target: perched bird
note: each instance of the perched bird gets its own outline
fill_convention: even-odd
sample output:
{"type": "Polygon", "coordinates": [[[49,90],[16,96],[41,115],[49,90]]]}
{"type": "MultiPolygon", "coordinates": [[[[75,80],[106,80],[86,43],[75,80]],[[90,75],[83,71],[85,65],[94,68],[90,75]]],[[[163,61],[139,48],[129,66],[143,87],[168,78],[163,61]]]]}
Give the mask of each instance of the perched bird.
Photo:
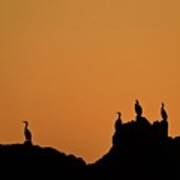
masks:
{"type": "Polygon", "coordinates": [[[122,116],[121,112],[119,112],[115,113],[119,116],[118,117],[115,123],[115,130],[118,131],[119,131],[120,128],[122,124],[121,116],[122,116]]]}
{"type": "Polygon", "coordinates": [[[25,141],[27,141],[31,142],[32,140],[32,136],[31,132],[28,128],[29,123],[27,122],[29,121],[23,121],[24,125],[25,123],[24,131],[25,141]]]}
{"type": "Polygon", "coordinates": [[[118,119],[116,119],[121,121],[121,116],[122,116],[121,112],[117,112],[116,114],[118,115],[118,119]]]}
{"type": "Polygon", "coordinates": [[[163,120],[167,120],[168,116],[166,111],[164,107],[165,107],[164,103],[162,103],[161,106],[161,115],[163,119],[163,120]]]}
{"type": "Polygon", "coordinates": [[[143,112],[143,110],[141,106],[140,105],[138,100],[136,100],[135,107],[135,111],[138,116],[141,116],[143,112]]]}

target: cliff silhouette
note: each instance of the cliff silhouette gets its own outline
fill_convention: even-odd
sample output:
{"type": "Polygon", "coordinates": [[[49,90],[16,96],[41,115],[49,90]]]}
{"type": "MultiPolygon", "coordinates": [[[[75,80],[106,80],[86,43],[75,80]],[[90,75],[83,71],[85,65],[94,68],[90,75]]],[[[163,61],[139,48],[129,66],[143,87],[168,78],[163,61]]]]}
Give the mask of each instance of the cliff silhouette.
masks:
{"type": "Polygon", "coordinates": [[[125,180],[134,179],[144,180],[161,179],[180,179],[180,137],[171,138],[168,134],[168,115],[164,107],[163,102],[160,110],[162,119],[156,121],[152,123],[146,118],[142,116],[143,110],[138,101],[136,101],[135,108],[136,116],[135,120],[125,123],[124,124],[121,118],[121,113],[118,113],[118,118],[115,123],[115,131],[112,140],[112,146],[108,153],[106,154],[94,164],[90,165],[92,171],[91,175],[97,178],[116,179],[127,179],[125,180]]]}
{"type": "Polygon", "coordinates": [[[82,158],[78,158],[73,155],[67,155],[52,148],[46,147],[44,148],[39,146],[33,145],[31,132],[28,128],[28,122],[25,120],[25,140],[24,144],[4,145],[0,145],[0,169],[1,175],[5,174],[7,178],[9,176],[16,178],[24,177],[24,173],[28,177],[34,178],[38,175],[42,178],[51,177],[51,179],[57,178],[64,179],[81,179],[85,180],[96,179],[123,179],[127,180],[134,179],[144,180],[161,179],[180,179],[180,137],[171,138],[168,134],[168,116],[163,103],[160,110],[162,119],[151,123],[147,118],[143,117],[143,110],[139,102],[136,100],[135,107],[136,116],[134,120],[124,123],[120,112],[117,113],[118,117],[115,123],[115,130],[112,139],[112,146],[109,151],[101,158],[94,163],[88,165],[82,158]]]}

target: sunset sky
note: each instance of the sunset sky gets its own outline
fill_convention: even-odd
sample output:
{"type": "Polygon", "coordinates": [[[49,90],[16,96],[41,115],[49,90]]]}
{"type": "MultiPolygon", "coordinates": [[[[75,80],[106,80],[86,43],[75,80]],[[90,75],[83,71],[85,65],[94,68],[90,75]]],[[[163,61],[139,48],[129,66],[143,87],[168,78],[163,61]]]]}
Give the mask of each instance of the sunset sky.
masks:
{"type": "Polygon", "coordinates": [[[138,98],[144,109],[144,115],[150,118],[151,122],[160,118],[160,102],[164,101],[169,114],[169,131],[172,136],[180,135],[180,54],[180,0],[126,0],[122,1],[114,0],[0,0],[0,7],[0,134],[0,143],[23,143],[23,120],[27,119],[30,123],[30,127],[33,133],[34,144],[39,144],[43,146],[53,146],[61,151],[83,157],[87,162],[93,162],[106,153],[111,146],[111,138],[114,131],[115,112],[122,111],[124,121],[134,120],[134,100],[138,98]]]}

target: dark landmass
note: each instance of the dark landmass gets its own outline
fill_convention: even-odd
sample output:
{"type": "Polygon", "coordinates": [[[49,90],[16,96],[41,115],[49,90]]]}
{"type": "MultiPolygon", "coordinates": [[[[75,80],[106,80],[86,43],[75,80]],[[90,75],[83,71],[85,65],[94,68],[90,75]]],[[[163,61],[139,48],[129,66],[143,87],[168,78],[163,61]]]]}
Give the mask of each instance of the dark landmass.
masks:
{"type": "Polygon", "coordinates": [[[6,174],[11,177],[12,175],[15,177],[24,177],[24,173],[25,174],[29,177],[34,177],[32,176],[38,175],[42,177],[57,177],[61,178],[64,177],[68,178],[73,177],[82,177],[85,171],[86,163],[80,158],[76,158],[75,156],[71,155],[67,155],[56,150],[52,148],[46,147],[48,148],[43,148],[39,146],[30,145],[26,144],[16,144],[12,145],[1,145],[0,148],[0,172],[2,176],[2,173],[6,174]]]}
{"type": "Polygon", "coordinates": [[[135,110],[137,115],[135,120],[133,120],[127,123],[123,123],[121,117],[121,113],[118,113],[118,118],[115,123],[115,131],[112,140],[112,146],[108,153],[94,163],[88,164],[82,159],[71,155],[67,155],[52,148],[41,148],[43,147],[33,145],[30,138],[26,138],[24,144],[6,145],[0,145],[0,170],[1,176],[5,175],[7,177],[19,178],[24,177],[22,178],[30,177],[36,179],[37,177],[55,179],[55,178],[64,179],[81,179],[85,180],[96,179],[120,179],[124,180],[137,179],[142,180],[165,179],[180,180],[180,137],[173,138],[168,136],[168,117],[163,105],[162,103],[161,112],[162,120],[156,121],[152,123],[142,116],[143,112],[138,100],[135,105],[135,110]]]}

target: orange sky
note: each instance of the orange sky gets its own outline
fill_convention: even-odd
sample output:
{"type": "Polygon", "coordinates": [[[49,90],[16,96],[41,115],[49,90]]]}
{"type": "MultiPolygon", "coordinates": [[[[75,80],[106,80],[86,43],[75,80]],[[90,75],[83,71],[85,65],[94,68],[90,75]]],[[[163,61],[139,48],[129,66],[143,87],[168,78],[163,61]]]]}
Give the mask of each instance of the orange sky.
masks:
{"type": "Polygon", "coordinates": [[[0,143],[7,143],[23,142],[22,125],[21,121],[27,118],[30,122],[35,144],[54,146],[60,150],[78,155],[91,162],[96,160],[110,148],[116,111],[122,111],[123,117],[126,121],[134,118],[133,103],[137,97],[143,106],[145,115],[152,120],[160,118],[159,111],[161,101],[165,101],[169,114],[170,134],[174,136],[180,134],[180,115],[179,111],[180,103],[180,70],[180,49],[180,2],[176,0],[153,0],[149,1],[139,0],[128,0],[124,1],[114,0],[93,0],[89,1],[79,0],[0,0],[0,118],[1,122],[0,129],[0,143]]]}

